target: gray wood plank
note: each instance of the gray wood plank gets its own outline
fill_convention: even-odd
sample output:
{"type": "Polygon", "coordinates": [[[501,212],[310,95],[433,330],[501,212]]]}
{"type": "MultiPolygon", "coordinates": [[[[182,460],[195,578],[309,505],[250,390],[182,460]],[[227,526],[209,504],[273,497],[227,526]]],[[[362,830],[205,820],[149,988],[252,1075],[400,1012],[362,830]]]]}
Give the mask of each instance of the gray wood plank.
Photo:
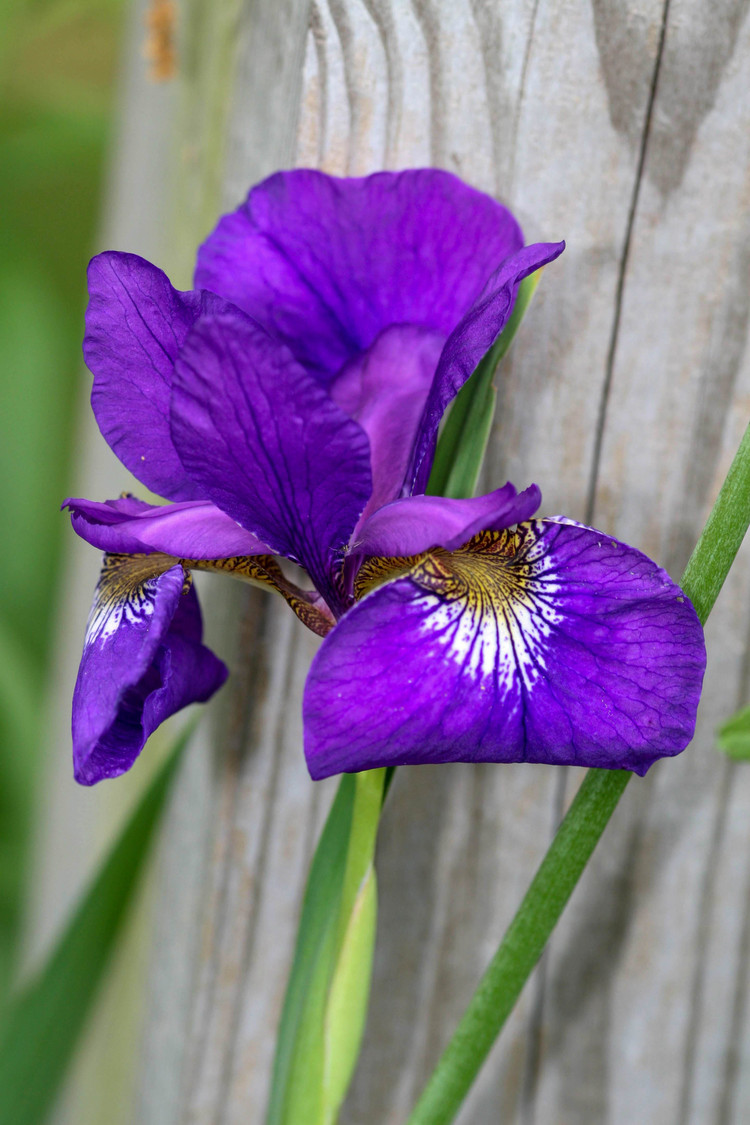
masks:
{"type": "MultiPolygon", "coordinates": [[[[750,776],[718,759],[712,735],[718,722],[747,698],[748,553],[745,549],[708,627],[710,659],[697,739],[677,762],[659,764],[621,811],[619,837],[609,837],[598,870],[598,910],[608,924],[604,941],[586,940],[593,902],[579,899],[554,944],[551,992],[556,992],[545,1030],[553,1063],[545,1060],[537,1119],[581,1099],[573,1077],[595,1049],[601,1058],[595,1069],[601,1120],[696,1122],[727,1121],[727,1066],[739,1034],[734,997],[741,976],[748,847],[738,839],[750,776]],[[584,1015],[576,995],[589,979],[597,983],[584,1015]],[[627,914],[616,909],[618,884],[630,889],[627,914]]],[[[747,353],[747,191],[750,180],[746,78],[750,53],[750,30],[739,5],[725,12],[726,21],[709,35],[696,5],[671,3],[629,259],[625,262],[622,313],[602,447],[595,521],[633,540],[679,574],[746,423],[750,372],[747,353]]],[[[733,1110],[744,1121],[750,1109],[746,1100],[733,1110]]]]}

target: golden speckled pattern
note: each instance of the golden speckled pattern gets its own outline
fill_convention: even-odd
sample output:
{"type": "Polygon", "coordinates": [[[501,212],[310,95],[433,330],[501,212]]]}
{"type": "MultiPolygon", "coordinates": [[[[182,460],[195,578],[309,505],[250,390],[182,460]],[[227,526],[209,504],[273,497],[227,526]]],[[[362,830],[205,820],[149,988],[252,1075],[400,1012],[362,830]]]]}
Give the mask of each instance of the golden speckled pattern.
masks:
{"type": "Polygon", "coordinates": [[[366,559],[355,580],[354,591],[358,600],[385,582],[406,575],[422,587],[435,592],[449,599],[470,596],[481,586],[488,585],[497,594],[498,583],[508,586],[508,594],[519,592],[523,579],[529,577],[533,569],[528,550],[533,541],[533,528],[536,521],[519,526],[516,532],[506,530],[480,532],[463,546],[453,551],[438,547],[412,557],[374,557],[366,559]],[[497,566],[502,559],[504,565],[497,566]]]}
{"type": "Polygon", "coordinates": [[[529,538],[523,529],[531,525],[523,525],[515,532],[506,530],[480,532],[462,547],[452,552],[439,548],[430,552],[414,565],[409,575],[418,585],[447,599],[485,599],[491,602],[508,602],[527,596],[528,583],[534,572],[534,565],[524,548],[529,538]]]}
{"type": "Polygon", "coordinates": [[[324,637],[335,624],[315,593],[304,591],[286,579],[277,562],[270,556],[237,557],[209,560],[180,559],[161,553],[146,554],[105,554],[101,573],[87,627],[87,643],[110,636],[118,627],[124,613],[129,620],[143,619],[153,613],[153,580],[177,564],[183,566],[184,576],[183,594],[188,591],[192,582],[191,571],[196,570],[227,574],[242,581],[272,589],[281,594],[301,621],[316,634],[324,637]]]}
{"type": "Polygon", "coordinates": [[[324,609],[315,593],[304,591],[286,578],[276,560],[271,556],[262,555],[211,560],[181,560],[184,566],[194,570],[202,570],[217,573],[224,573],[246,582],[272,589],[281,594],[304,625],[319,636],[326,636],[333,626],[334,620],[324,609]]]}
{"type": "Polygon", "coordinates": [[[476,679],[487,677],[509,691],[516,670],[530,687],[545,668],[545,644],[559,617],[555,597],[559,587],[551,574],[545,574],[549,564],[541,540],[542,522],[530,521],[510,530],[480,532],[461,548],[451,551],[438,547],[413,558],[372,558],[363,565],[354,588],[360,598],[389,580],[405,576],[425,593],[420,601],[425,614],[422,631],[433,636],[447,657],[456,660],[476,679]]]}
{"type": "Polygon", "coordinates": [[[410,573],[414,565],[427,558],[427,552],[416,556],[406,557],[371,557],[366,559],[357,573],[354,583],[354,593],[357,601],[376,588],[386,582],[410,573]]]}
{"type": "Polygon", "coordinates": [[[560,588],[553,574],[547,573],[551,561],[545,556],[540,521],[530,521],[511,531],[481,532],[456,552],[432,551],[409,571],[409,578],[424,591],[423,606],[425,613],[423,632],[434,637],[448,658],[455,660],[477,682],[493,682],[501,691],[511,691],[518,674],[529,689],[546,670],[548,640],[560,617],[556,597],[560,588]]]}

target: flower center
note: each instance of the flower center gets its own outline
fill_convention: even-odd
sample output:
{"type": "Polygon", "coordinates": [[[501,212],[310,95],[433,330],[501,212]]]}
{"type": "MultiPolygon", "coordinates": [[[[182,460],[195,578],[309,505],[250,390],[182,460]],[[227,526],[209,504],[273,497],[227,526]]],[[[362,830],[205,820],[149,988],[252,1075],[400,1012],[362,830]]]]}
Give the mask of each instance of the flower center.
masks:
{"type": "Polygon", "coordinates": [[[492,678],[509,689],[517,672],[528,688],[545,672],[547,640],[561,616],[555,598],[560,586],[551,574],[546,574],[549,564],[540,541],[538,521],[531,521],[511,530],[481,532],[454,552],[439,547],[412,558],[368,559],[359,573],[354,590],[360,598],[385,581],[405,576],[425,593],[420,601],[424,612],[422,632],[435,640],[447,657],[458,662],[473,679],[492,678]]]}
{"type": "Polygon", "coordinates": [[[498,607],[527,598],[529,581],[533,576],[533,566],[523,552],[519,550],[522,533],[504,530],[496,532],[481,532],[462,547],[452,552],[439,548],[433,550],[416,563],[411,575],[416,584],[449,600],[459,599],[498,607]]]}

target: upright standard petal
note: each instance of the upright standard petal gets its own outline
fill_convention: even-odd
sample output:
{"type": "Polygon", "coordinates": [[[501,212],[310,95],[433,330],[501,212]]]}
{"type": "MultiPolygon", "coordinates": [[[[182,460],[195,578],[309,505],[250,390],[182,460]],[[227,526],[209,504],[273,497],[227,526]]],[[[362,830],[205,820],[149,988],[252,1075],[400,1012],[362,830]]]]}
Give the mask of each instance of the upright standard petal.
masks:
{"type": "Polygon", "coordinates": [[[522,232],[509,210],[443,170],[423,169],[397,173],[383,172],[361,179],[338,179],[310,169],[277,173],[252,189],[244,205],[222,219],[199,251],[195,283],[225,297],[257,319],[288,345],[298,360],[326,380],[371,344],[384,329],[393,324],[415,324],[448,336],[502,260],[523,245],[522,232]]]}
{"type": "Polygon", "coordinates": [[[83,355],[94,378],[91,401],[102,434],[124,465],[149,489],[172,500],[200,499],[200,491],[187,477],[172,444],[169,428],[169,403],[174,362],[190,327],[202,313],[228,310],[227,303],[208,292],[177,292],[162,271],[133,253],[105,252],[93,258],[88,268],[89,297],[83,355]]]}
{"type": "Polygon", "coordinates": [[[381,333],[371,347],[346,366],[335,378],[329,388],[331,396],[347,414],[361,425],[369,439],[372,476],[372,493],[359,522],[360,526],[370,514],[400,495],[411,460],[418,430],[444,341],[443,335],[412,325],[395,325],[381,333]]]}
{"type": "Polygon", "coordinates": [[[481,294],[465,314],[448,339],[441,355],[419,427],[408,484],[410,493],[425,492],[432,464],[439,426],[446,408],[499,337],[512,313],[519,285],[522,280],[557,258],[564,250],[565,242],[529,245],[510,255],[494,272],[481,294]]]}
{"type": "Polygon", "coordinates": [[[150,505],[130,495],[103,502],[72,498],[65,501],[63,507],[70,509],[73,529],[88,543],[107,553],[132,554],[159,552],[183,559],[210,559],[271,554],[270,548],[208,500],[186,502],[168,505],[150,505]]]}
{"type": "Polygon", "coordinates": [[[178,453],[191,479],[226,513],[270,546],[271,551],[295,560],[305,568],[334,612],[343,609],[333,575],[338,556],[347,542],[371,492],[368,438],[359,425],[348,417],[287,351],[250,320],[240,322],[231,317],[207,317],[201,320],[189,335],[176,366],[172,405],[172,434],[178,453]]]}
{"type": "Polygon", "coordinates": [[[83,654],[74,693],[72,724],[75,779],[86,786],[122,774],[132,766],[150,734],[168,717],[191,702],[204,702],[223,684],[228,670],[201,642],[202,624],[195,590],[184,592],[186,579],[182,567],[166,559],[166,569],[155,575],[152,559],[107,556],[87,627],[83,654]]]}
{"type": "Polygon", "coordinates": [[[313,778],[387,765],[449,761],[538,762],[628,769],[643,774],[657,758],[679,753],[692,738],[705,663],[703,632],[691,603],[663,570],[639,552],[592,529],[554,520],[539,520],[522,525],[516,532],[483,533],[456,553],[432,552],[405,575],[374,590],[351,611],[322,644],[308,678],[304,701],[305,751],[313,778]]]}

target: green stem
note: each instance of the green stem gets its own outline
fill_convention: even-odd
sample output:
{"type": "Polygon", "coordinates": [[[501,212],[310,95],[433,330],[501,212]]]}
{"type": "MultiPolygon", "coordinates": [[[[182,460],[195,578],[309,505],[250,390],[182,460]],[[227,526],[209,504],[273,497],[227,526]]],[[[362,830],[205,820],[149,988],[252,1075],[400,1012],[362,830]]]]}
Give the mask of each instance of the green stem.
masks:
{"type": "MultiPolygon", "coordinates": [[[[632,775],[628,772],[591,769],[587,774],[502,941],[406,1125],[450,1125],[541,954],[632,775]]],[[[681,585],[696,607],[699,618],[705,623],[725,580],[750,523],[750,429],[749,425],[718,497],[685,570],[681,585]]]]}
{"type": "Polygon", "coordinates": [[[750,518],[750,425],[748,425],[719,494],[707,520],[698,542],[688,562],[682,578],[682,587],[691,599],[702,622],[705,623],[722,587],[747,530],[750,518]]]}
{"type": "Polygon", "coordinates": [[[539,958],[631,775],[625,771],[592,770],[588,771],[572,805],[561,825],[495,955],[409,1120],[407,1125],[441,1125],[452,1121],[539,958]]]}

